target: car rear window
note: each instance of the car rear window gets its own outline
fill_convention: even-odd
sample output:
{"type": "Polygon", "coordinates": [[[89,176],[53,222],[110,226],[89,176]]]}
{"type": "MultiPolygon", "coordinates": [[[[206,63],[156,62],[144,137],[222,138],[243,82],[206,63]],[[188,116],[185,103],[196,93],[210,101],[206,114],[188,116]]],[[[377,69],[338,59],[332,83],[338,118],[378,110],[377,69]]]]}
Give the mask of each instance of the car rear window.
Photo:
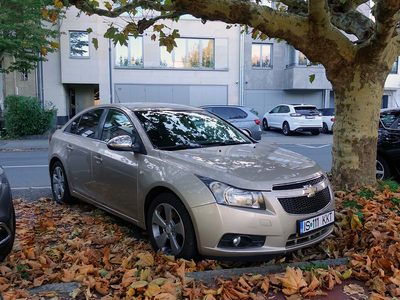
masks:
{"type": "Polygon", "coordinates": [[[318,115],[319,113],[319,111],[315,108],[317,107],[295,107],[295,112],[299,114],[306,115],[318,115]]]}
{"type": "Polygon", "coordinates": [[[380,118],[385,127],[389,128],[390,127],[397,127],[397,125],[393,124],[397,121],[398,117],[398,115],[396,114],[382,114],[380,118]]]}

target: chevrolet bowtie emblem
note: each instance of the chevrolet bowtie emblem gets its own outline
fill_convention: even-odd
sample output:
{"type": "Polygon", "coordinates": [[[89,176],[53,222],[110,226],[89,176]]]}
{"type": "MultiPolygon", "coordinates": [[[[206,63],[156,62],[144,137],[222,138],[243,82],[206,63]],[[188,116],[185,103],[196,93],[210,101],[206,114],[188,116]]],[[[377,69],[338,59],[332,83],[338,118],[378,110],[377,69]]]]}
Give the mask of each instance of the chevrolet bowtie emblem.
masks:
{"type": "Polygon", "coordinates": [[[313,187],[310,185],[306,186],[304,186],[303,193],[303,195],[306,195],[307,197],[311,197],[315,196],[315,194],[317,190],[317,188],[313,187]]]}

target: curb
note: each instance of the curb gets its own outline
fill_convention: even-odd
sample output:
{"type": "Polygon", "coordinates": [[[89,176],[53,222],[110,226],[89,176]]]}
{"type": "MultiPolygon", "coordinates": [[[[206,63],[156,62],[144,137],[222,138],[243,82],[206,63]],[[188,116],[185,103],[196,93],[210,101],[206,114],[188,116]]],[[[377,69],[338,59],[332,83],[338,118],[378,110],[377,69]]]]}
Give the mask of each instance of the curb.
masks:
{"type": "Polygon", "coordinates": [[[216,270],[197,272],[185,274],[186,277],[192,278],[196,281],[200,281],[207,284],[212,284],[217,277],[224,279],[229,279],[233,277],[239,277],[243,274],[254,274],[267,275],[281,273],[285,273],[287,266],[300,268],[301,267],[306,267],[316,265],[325,267],[330,266],[347,265],[349,260],[346,258],[335,259],[321,260],[306,262],[290,263],[277,265],[273,265],[261,267],[254,267],[231,269],[216,270]]]}

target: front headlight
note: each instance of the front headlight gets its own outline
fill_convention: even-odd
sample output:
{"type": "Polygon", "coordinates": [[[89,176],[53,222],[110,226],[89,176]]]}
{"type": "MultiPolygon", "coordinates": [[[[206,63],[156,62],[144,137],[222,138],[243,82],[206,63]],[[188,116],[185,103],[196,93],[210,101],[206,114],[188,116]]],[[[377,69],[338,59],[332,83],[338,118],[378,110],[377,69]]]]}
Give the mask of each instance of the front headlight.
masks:
{"type": "Polygon", "coordinates": [[[265,204],[263,196],[261,192],[241,189],[227,185],[227,184],[207,178],[198,176],[207,186],[215,197],[217,203],[222,204],[251,208],[260,209],[265,209],[265,204]]]}

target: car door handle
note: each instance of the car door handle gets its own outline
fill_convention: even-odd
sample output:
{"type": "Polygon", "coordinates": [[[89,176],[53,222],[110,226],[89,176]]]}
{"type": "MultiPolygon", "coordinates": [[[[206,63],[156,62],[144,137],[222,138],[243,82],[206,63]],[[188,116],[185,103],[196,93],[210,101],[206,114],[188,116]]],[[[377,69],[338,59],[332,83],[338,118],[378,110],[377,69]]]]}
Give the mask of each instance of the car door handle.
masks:
{"type": "Polygon", "coordinates": [[[97,162],[101,162],[104,160],[102,158],[98,156],[94,156],[94,157],[97,162]]]}
{"type": "Polygon", "coordinates": [[[66,147],[68,151],[72,151],[73,150],[73,146],[69,145],[66,146],[66,147]]]}

